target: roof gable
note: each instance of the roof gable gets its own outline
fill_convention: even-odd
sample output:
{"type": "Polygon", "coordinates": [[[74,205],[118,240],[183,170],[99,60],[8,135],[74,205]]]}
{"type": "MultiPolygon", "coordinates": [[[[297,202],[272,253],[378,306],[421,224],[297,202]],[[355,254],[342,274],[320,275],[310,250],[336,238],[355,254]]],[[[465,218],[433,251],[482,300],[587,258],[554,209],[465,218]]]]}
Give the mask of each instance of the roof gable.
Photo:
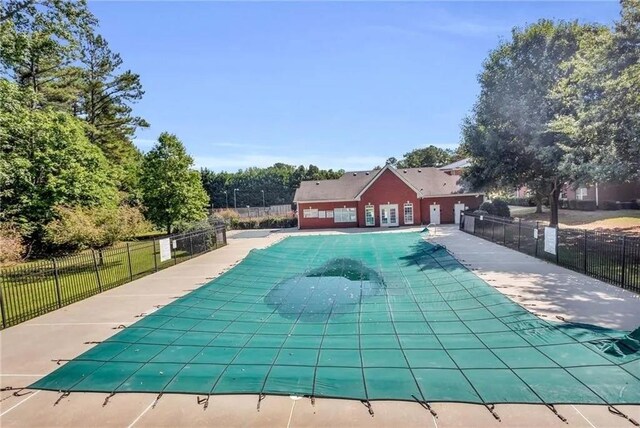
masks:
{"type": "Polygon", "coordinates": [[[357,194],[355,199],[359,200],[362,195],[373,185],[378,178],[382,177],[385,172],[389,171],[394,174],[412,190],[415,191],[418,198],[421,197],[420,191],[411,183],[404,177],[396,172],[398,171],[389,165],[387,165],[381,169],[377,175],[357,194]]]}
{"type": "Polygon", "coordinates": [[[387,171],[397,177],[420,198],[428,196],[437,196],[454,194],[459,192],[458,177],[449,175],[437,168],[430,167],[420,168],[397,169],[388,165],[379,170],[347,172],[337,180],[302,181],[295,193],[294,202],[354,201],[359,199],[373,184],[378,179],[387,171]]]}

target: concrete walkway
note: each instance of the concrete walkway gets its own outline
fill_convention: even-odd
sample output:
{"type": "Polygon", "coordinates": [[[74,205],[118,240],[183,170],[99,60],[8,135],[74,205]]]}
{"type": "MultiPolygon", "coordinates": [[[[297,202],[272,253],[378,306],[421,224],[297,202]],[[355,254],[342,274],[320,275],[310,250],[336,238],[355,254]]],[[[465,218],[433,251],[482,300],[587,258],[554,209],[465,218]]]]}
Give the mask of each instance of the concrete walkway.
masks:
{"type": "Polygon", "coordinates": [[[438,229],[435,237],[430,239],[443,245],[480,277],[512,299],[543,318],[556,321],[560,317],[572,322],[593,324],[614,329],[633,330],[640,325],[640,296],[634,293],[527,255],[460,231],[455,226],[445,226],[438,229]]]}
{"type": "MultiPolygon", "coordinates": [[[[0,392],[0,426],[128,427],[133,426],[272,426],[283,427],[306,426],[417,426],[424,427],[511,426],[530,427],[567,426],[543,405],[496,405],[496,411],[503,421],[499,423],[483,406],[454,403],[437,403],[432,406],[437,419],[417,403],[380,401],[372,403],[375,416],[371,417],[364,406],[358,401],[326,399],[317,399],[313,406],[307,398],[268,396],[262,403],[259,412],[256,408],[258,397],[253,395],[211,397],[208,409],[204,411],[194,395],[165,395],[159,400],[152,394],[117,394],[103,407],[106,394],[74,393],[55,404],[61,394],[47,391],[34,391],[15,397],[11,391],[0,392]]],[[[287,236],[305,233],[297,230],[267,234],[260,232],[230,234],[228,246],[0,332],[0,387],[23,387],[57,368],[53,360],[73,358],[95,345],[86,342],[102,341],[117,332],[116,327],[136,322],[138,315],[155,310],[156,305],[165,305],[230,268],[254,248],[264,248],[287,236]]],[[[549,316],[561,315],[573,320],[629,329],[640,324],[640,300],[636,296],[600,282],[498,246],[458,231],[453,227],[438,228],[435,240],[445,245],[486,280],[520,303],[537,303],[536,312],[549,316]]],[[[612,414],[604,406],[578,406],[565,405],[556,407],[572,426],[587,427],[631,426],[626,420],[612,414]]],[[[640,406],[619,406],[629,415],[640,420],[640,406]]],[[[315,231],[311,233],[363,233],[371,230],[348,229],[339,231],[315,231]]]]}

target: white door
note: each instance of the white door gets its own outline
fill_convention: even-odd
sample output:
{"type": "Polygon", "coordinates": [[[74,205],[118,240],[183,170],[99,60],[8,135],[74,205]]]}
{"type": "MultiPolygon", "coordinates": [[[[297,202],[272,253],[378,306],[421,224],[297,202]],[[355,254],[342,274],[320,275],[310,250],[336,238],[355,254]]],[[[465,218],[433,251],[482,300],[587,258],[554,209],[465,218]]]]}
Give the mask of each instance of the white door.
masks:
{"type": "Polygon", "coordinates": [[[382,227],[399,226],[398,211],[398,204],[387,204],[385,205],[380,205],[380,222],[382,227]]]}
{"type": "Polygon", "coordinates": [[[435,224],[440,224],[440,205],[430,205],[430,223],[435,224]]]}
{"type": "Polygon", "coordinates": [[[455,224],[459,224],[460,222],[461,213],[463,212],[465,208],[465,204],[459,203],[458,203],[454,205],[454,220],[455,224]]]}

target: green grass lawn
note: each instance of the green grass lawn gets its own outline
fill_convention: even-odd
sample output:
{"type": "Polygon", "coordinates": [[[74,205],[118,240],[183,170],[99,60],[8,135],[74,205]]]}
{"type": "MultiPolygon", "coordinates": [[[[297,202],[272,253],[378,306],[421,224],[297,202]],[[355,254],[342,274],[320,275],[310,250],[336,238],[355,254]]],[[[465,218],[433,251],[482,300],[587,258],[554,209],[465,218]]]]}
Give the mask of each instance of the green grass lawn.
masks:
{"type": "Polygon", "coordinates": [[[132,280],[183,261],[191,257],[191,249],[196,255],[208,250],[203,241],[199,246],[174,250],[172,259],[161,262],[157,242],[146,241],[124,244],[117,247],[95,252],[89,251],[76,255],[53,260],[40,260],[23,264],[0,270],[0,287],[2,294],[2,307],[5,326],[10,326],[123,284],[132,280]]]}

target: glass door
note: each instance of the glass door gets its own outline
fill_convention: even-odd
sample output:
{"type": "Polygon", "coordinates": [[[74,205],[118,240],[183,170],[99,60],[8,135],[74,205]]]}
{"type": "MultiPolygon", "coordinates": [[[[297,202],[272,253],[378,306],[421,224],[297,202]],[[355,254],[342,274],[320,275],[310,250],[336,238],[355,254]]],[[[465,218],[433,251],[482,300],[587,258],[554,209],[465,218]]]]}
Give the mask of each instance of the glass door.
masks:
{"type": "Polygon", "coordinates": [[[380,205],[380,225],[384,227],[385,226],[389,227],[390,226],[399,226],[398,211],[398,204],[386,204],[384,205],[380,205]]]}
{"type": "Polygon", "coordinates": [[[390,217],[389,221],[389,225],[397,226],[398,225],[397,206],[394,206],[389,208],[390,213],[389,217],[390,217]]]}
{"type": "Polygon", "coordinates": [[[389,224],[389,208],[386,206],[381,206],[380,209],[381,226],[388,226],[389,224]]]}
{"type": "Polygon", "coordinates": [[[365,226],[375,226],[375,221],[374,206],[372,205],[368,205],[366,206],[365,207],[365,226]]]}

